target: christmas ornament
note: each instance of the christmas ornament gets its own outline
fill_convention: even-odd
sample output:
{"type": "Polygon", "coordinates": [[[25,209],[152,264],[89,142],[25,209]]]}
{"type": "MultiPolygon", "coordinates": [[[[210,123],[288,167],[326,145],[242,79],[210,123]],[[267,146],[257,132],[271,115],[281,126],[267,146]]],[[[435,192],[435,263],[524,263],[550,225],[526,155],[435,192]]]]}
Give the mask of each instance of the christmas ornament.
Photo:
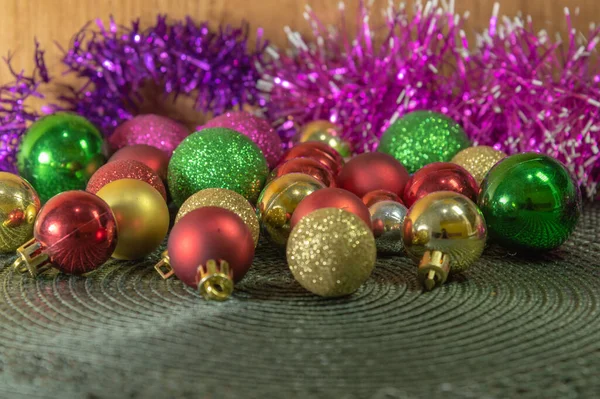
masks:
{"type": "Polygon", "coordinates": [[[71,113],[60,112],[42,118],[32,124],[22,139],[17,156],[18,167],[20,175],[31,183],[38,193],[43,203],[58,193],[69,190],[85,189],[87,181],[94,172],[106,161],[102,151],[103,141],[99,131],[86,119],[71,113]]]}
{"type": "Polygon", "coordinates": [[[445,115],[430,111],[415,111],[404,116],[391,124],[381,137],[377,151],[391,155],[402,163],[411,174],[426,165],[433,162],[448,162],[461,150],[468,147],[470,143],[463,129],[454,121],[445,115]]]}
{"type": "Polygon", "coordinates": [[[183,283],[199,290],[200,294],[206,299],[223,300],[228,298],[233,290],[233,283],[242,279],[250,267],[254,256],[254,244],[251,232],[248,227],[238,215],[224,208],[208,206],[196,209],[184,215],[171,231],[168,242],[168,251],[171,264],[176,275],[183,283]]]}
{"type": "Polygon", "coordinates": [[[510,156],[497,163],[490,171],[482,183],[479,198],[479,205],[488,225],[491,239],[511,249],[527,251],[544,251],[554,249],[566,241],[575,228],[581,212],[581,196],[578,186],[573,180],[568,170],[558,161],[546,155],[535,153],[523,153],[510,156]]]}
{"type": "Polygon", "coordinates": [[[298,140],[300,143],[313,141],[325,143],[326,144],[335,150],[343,157],[350,157],[352,153],[351,145],[346,140],[342,138],[338,127],[334,124],[326,120],[316,120],[308,123],[302,127],[298,140]]]}
{"type": "Polygon", "coordinates": [[[478,184],[481,184],[485,176],[491,168],[493,166],[507,155],[501,151],[496,151],[493,147],[485,146],[477,146],[475,147],[469,147],[459,152],[452,158],[451,162],[459,165],[469,172],[474,177],[478,184]]]}
{"type": "Polygon", "coordinates": [[[386,190],[376,190],[366,193],[362,198],[363,203],[369,208],[374,204],[381,201],[391,201],[398,202],[403,204],[402,199],[396,194],[386,190]]]}
{"type": "Polygon", "coordinates": [[[363,220],[370,229],[371,225],[371,219],[369,211],[360,198],[348,191],[337,188],[326,188],[314,192],[303,199],[298,205],[293,213],[290,224],[292,230],[300,220],[307,215],[318,209],[325,208],[339,208],[354,214],[363,220]]]}
{"type": "Polygon", "coordinates": [[[324,143],[316,142],[307,142],[305,143],[300,143],[291,148],[284,156],[281,161],[281,163],[294,158],[310,158],[318,161],[331,170],[335,177],[337,176],[344,164],[344,160],[338,152],[324,143]]]}
{"type": "Polygon", "coordinates": [[[162,116],[151,114],[137,115],[131,119],[126,121],[118,126],[110,137],[109,142],[112,151],[116,151],[122,148],[138,144],[142,144],[152,146],[165,152],[170,156],[176,147],[189,135],[189,131],[186,127],[171,119],[162,116]]]}
{"type": "Polygon", "coordinates": [[[361,197],[372,191],[382,189],[389,191],[401,196],[405,185],[409,178],[408,173],[402,164],[389,155],[380,153],[365,153],[352,158],[343,168],[337,179],[338,186],[355,194],[361,197]]]}
{"type": "Polygon", "coordinates": [[[438,191],[453,191],[464,195],[476,203],[479,190],[479,186],[470,173],[460,166],[452,163],[437,162],[424,166],[412,175],[405,187],[403,198],[404,202],[407,207],[411,207],[418,199],[422,198],[430,193],[438,191]]]}
{"type": "Polygon", "coordinates": [[[106,185],[114,181],[122,179],[133,179],[145,182],[152,186],[154,189],[158,191],[165,201],[167,200],[166,190],[159,176],[149,167],[138,161],[124,159],[110,162],[100,168],[93,174],[88,183],[86,191],[95,194],[106,185]]]}
{"type": "Polygon", "coordinates": [[[164,151],[152,146],[143,144],[134,144],[136,145],[127,146],[122,148],[112,155],[108,162],[111,162],[121,160],[132,160],[140,162],[152,169],[163,181],[166,181],[169,161],[169,155],[164,151]]]}
{"type": "Polygon", "coordinates": [[[267,180],[268,183],[278,177],[291,173],[300,173],[308,175],[322,182],[326,187],[335,187],[335,177],[329,168],[320,162],[311,158],[292,158],[278,166],[271,172],[267,180]]]}
{"type": "Polygon", "coordinates": [[[119,243],[112,254],[114,258],[127,260],[140,259],[154,251],[161,244],[167,233],[169,226],[169,211],[164,199],[157,190],[143,181],[131,179],[120,179],[106,184],[96,194],[108,203],[116,218],[119,234],[119,243]]]}
{"type": "Polygon", "coordinates": [[[33,278],[53,267],[65,273],[80,274],[86,273],[96,269],[109,259],[117,244],[117,229],[116,220],[108,204],[95,195],[82,191],[67,191],[52,197],[42,208],[39,213],[34,226],[34,238],[16,250],[18,257],[13,265],[16,270],[21,273],[29,272],[33,278]]]}
{"type": "Polygon", "coordinates": [[[23,244],[31,239],[33,235],[33,228],[35,219],[40,209],[41,205],[39,197],[33,188],[25,179],[10,173],[4,172],[0,172],[0,252],[6,253],[13,252],[23,244]]]}
{"type": "Polygon", "coordinates": [[[287,243],[291,228],[290,223],[293,213],[300,202],[306,197],[316,191],[325,188],[324,184],[310,176],[296,173],[291,173],[280,177],[269,183],[264,189],[260,195],[257,205],[257,212],[263,231],[275,244],[283,246],[287,243]]]}
{"type": "Polygon", "coordinates": [[[235,112],[229,111],[209,121],[203,126],[199,127],[199,130],[216,127],[227,128],[238,132],[248,137],[260,148],[264,155],[270,168],[274,168],[283,155],[282,144],[278,134],[265,119],[256,116],[244,111],[239,111],[235,112]]]}
{"type": "Polygon", "coordinates": [[[375,265],[376,257],[376,246],[371,230],[359,217],[349,212],[335,208],[323,208],[315,211],[301,219],[290,235],[287,247],[287,258],[290,269],[296,280],[306,289],[317,295],[328,297],[336,297],[348,295],[356,291],[369,277],[375,265]]]}
{"type": "Polygon", "coordinates": [[[247,198],[250,202],[255,203],[269,171],[265,158],[259,148],[248,138],[232,130],[223,128],[208,128],[189,136],[176,149],[169,164],[168,178],[170,191],[174,200],[179,206],[191,195],[205,188],[226,188],[237,192],[247,198]]]}
{"type": "Polygon", "coordinates": [[[403,231],[404,244],[407,254],[419,263],[418,270],[419,278],[426,290],[430,290],[446,281],[448,274],[462,273],[470,267],[481,255],[485,245],[487,232],[485,220],[477,207],[470,199],[459,193],[448,191],[438,191],[430,194],[418,200],[409,210],[404,222],[403,231]]]}
{"type": "Polygon", "coordinates": [[[384,254],[398,255],[403,253],[404,248],[403,239],[403,223],[408,211],[406,207],[401,202],[387,200],[383,200],[374,203],[368,208],[371,216],[371,223],[373,232],[375,239],[378,252],[384,254]]]}

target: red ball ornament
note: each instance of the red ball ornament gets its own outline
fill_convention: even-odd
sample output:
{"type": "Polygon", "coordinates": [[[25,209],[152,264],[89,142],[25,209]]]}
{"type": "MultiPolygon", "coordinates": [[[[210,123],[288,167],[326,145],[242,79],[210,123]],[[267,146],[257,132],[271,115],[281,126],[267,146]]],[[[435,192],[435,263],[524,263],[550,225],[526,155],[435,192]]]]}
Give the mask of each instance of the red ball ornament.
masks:
{"type": "Polygon", "coordinates": [[[96,269],[110,258],[117,244],[117,227],[115,218],[108,204],[99,197],[84,191],[67,191],[54,196],[43,206],[38,215],[34,227],[34,238],[16,251],[20,256],[15,263],[15,268],[22,272],[28,271],[34,276],[52,267],[66,273],[75,274],[83,274],[96,269]]]}
{"type": "Polygon", "coordinates": [[[409,174],[405,168],[401,163],[391,156],[383,153],[374,152],[372,153],[363,153],[351,159],[343,168],[337,179],[338,187],[345,189],[352,192],[361,198],[371,191],[378,190],[386,190],[396,194],[401,197],[405,186],[409,178],[409,174]]]}
{"type": "Polygon", "coordinates": [[[108,162],[111,162],[121,160],[134,160],[142,163],[149,167],[164,181],[166,181],[169,161],[170,159],[167,153],[164,151],[152,146],[143,144],[137,144],[122,148],[112,155],[108,162]]]}
{"type": "Polygon", "coordinates": [[[324,164],[336,177],[345,163],[341,155],[331,147],[321,142],[303,142],[305,143],[300,143],[291,148],[284,156],[280,162],[280,164],[294,158],[310,158],[324,164]]]}
{"type": "Polygon", "coordinates": [[[241,218],[231,211],[217,207],[202,207],[190,212],[180,219],[171,231],[168,242],[168,252],[171,266],[175,274],[183,283],[194,288],[199,288],[203,296],[213,299],[225,299],[231,292],[234,282],[241,280],[251,266],[254,255],[254,242],[250,230],[241,218]]]}
{"type": "Polygon", "coordinates": [[[337,188],[325,188],[314,192],[302,200],[295,209],[290,222],[291,230],[305,216],[318,209],[325,208],[338,208],[352,213],[359,217],[371,228],[371,216],[369,211],[360,198],[349,191],[337,188]]]}
{"type": "Polygon", "coordinates": [[[374,190],[364,195],[362,199],[363,203],[369,208],[374,204],[378,202],[385,201],[391,201],[398,202],[404,204],[401,198],[396,194],[386,190],[374,190]]]}
{"type": "Polygon", "coordinates": [[[270,181],[287,174],[294,173],[300,173],[308,175],[318,180],[328,187],[335,187],[335,177],[329,168],[322,163],[311,158],[293,158],[276,167],[271,173],[268,179],[270,181]]]}
{"type": "Polygon", "coordinates": [[[440,191],[453,191],[461,194],[476,202],[479,190],[479,186],[477,182],[469,172],[462,167],[454,163],[436,162],[423,167],[413,174],[406,185],[403,197],[404,202],[407,207],[410,207],[418,200],[433,192],[440,191]]]}
{"type": "Polygon", "coordinates": [[[159,176],[149,167],[139,161],[124,159],[111,162],[104,165],[95,172],[90,179],[87,186],[86,191],[95,194],[106,185],[114,181],[124,179],[132,179],[142,181],[150,185],[159,192],[166,202],[167,196],[165,187],[159,176]]]}

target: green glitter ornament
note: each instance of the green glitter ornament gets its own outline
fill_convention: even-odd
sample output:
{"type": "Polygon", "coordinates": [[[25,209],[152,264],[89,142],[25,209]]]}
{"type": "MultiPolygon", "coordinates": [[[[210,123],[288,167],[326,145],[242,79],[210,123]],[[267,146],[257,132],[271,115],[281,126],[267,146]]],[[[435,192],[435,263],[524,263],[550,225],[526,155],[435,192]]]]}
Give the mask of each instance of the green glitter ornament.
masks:
{"type": "Polygon", "coordinates": [[[174,152],[169,164],[168,173],[168,183],[172,198],[179,207],[188,197],[201,190],[209,188],[222,188],[234,191],[242,195],[251,202],[255,203],[260,193],[269,171],[265,157],[257,145],[247,137],[233,130],[224,128],[206,128],[189,136],[181,142],[174,152]]]}
{"type": "Polygon", "coordinates": [[[20,175],[29,181],[38,193],[42,203],[59,193],[70,190],[84,190],[91,175],[101,166],[105,163],[106,158],[103,152],[103,139],[98,129],[86,119],[75,114],[64,112],[60,112],[44,117],[33,123],[22,138],[17,156],[17,164],[20,175]]]}
{"type": "Polygon", "coordinates": [[[406,115],[392,124],[381,137],[378,151],[393,156],[405,166],[409,173],[413,173],[425,165],[435,162],[448,162],[461,150],[470,146],[470,142],[463,129],[452,119],[442,114],[430,111],[416,111],[406,115]]]}
{"type": "Polygon", "coordinates": [[[478,202],[486,220],[490,239],[508,248],[519,250],[527,250],[544,251],[553,249],[561,245],[573,232],[581,212],[581,193],[566,167],[558,161],[546,155],[535,153],[522,153],[507,157],[492,168],[482,183],[478,202]]]}

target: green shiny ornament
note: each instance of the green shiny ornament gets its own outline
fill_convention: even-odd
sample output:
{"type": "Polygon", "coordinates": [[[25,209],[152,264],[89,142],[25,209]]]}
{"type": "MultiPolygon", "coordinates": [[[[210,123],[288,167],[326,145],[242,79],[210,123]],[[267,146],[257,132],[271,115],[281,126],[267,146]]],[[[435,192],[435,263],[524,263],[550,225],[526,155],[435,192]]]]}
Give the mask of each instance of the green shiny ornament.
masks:
{"type": "Polygon", "coordinates": [[[206,128],[189,136],[181,142],[174,152],[170,161],[168,171],[168,184],[173,199],[179,207],[188,197],[201,190],[209,188],[222,188],[234,191],[242,195],[251,202],[255,203],[261,191],[269,171],[265,157],[257,145],[247,137],[233,130],[224,128],[206,128]]]}
{"type": "Polygon", "coordinates": [[[88,180],[95,171],[106,162],[106,158],[103,149],[103,139],[98,129],[86,119],[75,114],[64,112],[59,112],[44,117],[33,123],[22,138],[17,156],[17,164],[20,175],[29,181],[39,194],[40,199],[44,202],[58,193],[70,190],[85,190],[88,180]]]}
{"type": "Polygon", "coordinates": [[[490,239],[508,248],[519,250],[547,251],[559,246],[572,234],[581,213],[581,193],[566,167],[558,161],[546,155],[535,153],[521,153],[504,158],[491,169],[482,183],[478,202],[487,223],[490,239]]]}
{"type": "Polygon", "coordinates": [[[384,133],[381,138],[378,151],[391,155],[403,164],[409,173],[413,173],[425,165],[435,162],[449,162],[459,151],[470,146],[470,141],[461,126],[450,118],[442,114],[430,111],[416,111],[407,114],[392,124],[384,133]]]}

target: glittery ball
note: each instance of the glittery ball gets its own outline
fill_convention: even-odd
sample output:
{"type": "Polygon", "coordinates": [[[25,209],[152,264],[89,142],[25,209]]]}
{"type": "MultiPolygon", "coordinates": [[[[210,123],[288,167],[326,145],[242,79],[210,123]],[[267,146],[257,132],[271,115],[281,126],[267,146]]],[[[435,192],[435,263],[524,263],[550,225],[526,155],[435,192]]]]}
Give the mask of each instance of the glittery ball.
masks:
{"type": "Polygon", "coordinates": [[[496,150],[492,147],[488,146],[478,146],[474,147],[469,147],[459,152],[452,158],[451,162],[459,165],[466,169],[476,180],[478,184],[481,184],[485,176],[489,171],[497,162],[506,157],[504,152],[496,150]]]}
{"type": "Polygon", "coordinates": [[[238,111],[236,112],[228,112],[217,117],[209,121],[199,129],[218,127],[232,129],[244,135],[252,140],[262,151],[271,169],[277,165],[283,154],[282,145],[279,135],[266,120],[244,111],[238,111]]]}
{"type": "Polygon", "coordinates": [[[287,246],[287,258],[290,269],[296,280],[305,288],[315,294],[327,297],[336,297],[348,295],[356,291],[369,277],[374,267],[376,259],[376,246],[374,237],[368,226],[357,216],[349,212],[335,208],[322,208],[311,213],[300,220],[291,233],[287,246]]]}
{"type": "Polygon", "coordinates": [[[254,209],[247,199],[236,192],[227,189],[215,188],[210,188],[199,191],[188,198],[183,204],[176,215],[175,224],[184,216],[190,212],[197,209],[210,206],[223,208],[233,212],[242,219],[251,232],[255,247],[258,243],[260,228],[258,218],[254,209]]]}
{"type": "Polygon", "coordinates": [[[118,126],[108,140],[110,147],[113,152],[126,146],[138,144],[146,144],[163,150],[171,155],[174,149],[189,135],[189,131],[186,127],[171,119],[153,114],[146,114],[137,116],[130,120],[118,126]]]}
{"type": "Polygon", "coordinates": [[[168,185],[174,201],[179,205],[196,192],[208,188],[224,188],[232,190],[242,195],[252,203],[256,202],[269,171],[265,157],[257,145],[245,136],[235,131],[224,128],[208,128],[187,137],[175,150],[169,164],[168,177],[168,185]]]}
{"type": "Polygon", "coordinates": [[[409,173],[413,173],[427,164],[435,162],[448,162],[461,150],[469,146],[470,142],[463,129],[453,120],[445,115],[430,111],[416,111],[406,115],[392,124],[384,133],[381,138],[378,151],[392,155],[405,166],[409,173]]]}

